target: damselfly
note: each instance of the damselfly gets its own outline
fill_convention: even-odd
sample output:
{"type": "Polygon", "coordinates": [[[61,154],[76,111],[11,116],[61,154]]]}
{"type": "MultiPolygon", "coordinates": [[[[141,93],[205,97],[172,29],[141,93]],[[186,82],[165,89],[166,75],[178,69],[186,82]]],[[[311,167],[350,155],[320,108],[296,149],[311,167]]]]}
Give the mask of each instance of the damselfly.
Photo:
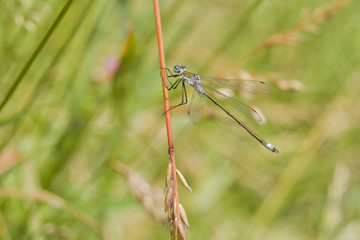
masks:
{"type": "Polygon", "coordinates": [[[274,146],[257,135],[248,127],[217,100],[215,99],[220,99],[221,101],[244,114],[246,116],[260,122],[263,120],[257,111],[237,100],[232,98],[213,88],[208,85],[210,83],[216,84],[218,86],[246,92],[259,94],[271,92],[271,87],[263,81],[232,79],[208,78],[200,77],[199,75],[187,71],[187,67],[183,66],[175,65],[173,69],[174,73],[172,73],[170,69],[166,68],[168,78],[177,78],[174,83],[169,82],[171,86],[167,90],[176,89],[181,83],[182,89],[182,100],[180,104],[171,107],[170,110],[187,103],[187,95],[185,83],[190,84],[195,90],[191,100],[188,112],[190,120],[194,123],[198,123],[202,117],[203,109],[202,98],[206,97],[220,108],[248,132],[252,136],[268,149],[275,153],[279,152],[274,146]]]}

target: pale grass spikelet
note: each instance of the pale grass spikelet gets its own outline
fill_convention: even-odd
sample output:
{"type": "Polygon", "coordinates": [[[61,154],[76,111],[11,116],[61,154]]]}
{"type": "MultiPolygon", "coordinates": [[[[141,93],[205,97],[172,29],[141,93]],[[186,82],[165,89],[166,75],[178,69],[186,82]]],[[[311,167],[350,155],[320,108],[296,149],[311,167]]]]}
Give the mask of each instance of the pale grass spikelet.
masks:
{"type": "Polygon", "coordinates": [[[192,188],[191,188],[184,177],[178,169],[176,171],[178,176],[180,180],[190,193],[191,191],[192,193],[192,188]]]}
{"type": "Polygon", "coordinates": [[[175,236],[176,231],[176,227],[174,223],[174,220],[172,219],[169,220],[170,230],[171,240],[176,240],[176,234],[175,236]]]}
{"type": "Polygon", "coordinates": [[[184,207],[180,204],[179,205],[181,217],[182,222],[187,229],[191,228],[189,226],[189,225],[188,221],[184,207]]]}
{"type": "Polygon", "coordinates": [[[186,240],[186,235],[184,227],[182,223],[180,221],[177,225],[177,233],[178,233],[177,235],[179,240],[186,240]]]}
{"type": "Polygon", "coordinates": [[[173,188],[169,187],[166,192],[164,205],[165,209],[165,213],[168,213],[173,203],[173,188]]]}
{"type": "Polygon", "coordinates": [[[177,222],[177,219],[180,219],[180,216],[177,215],[177,211],[178,213],[177,209],[177,205],[178,205],[175,199],[173,202],[173,206],[172,204],[173,208],[172,208],[174,212],[173,220],[174,218],[177,222]]]}
{"type": "Polygon", "coordinates": [[[171,164],[169,163],[168,165],[165,184],[166,189],[171,183],[171,174],[172,170],[171,168],[171,164]]]}

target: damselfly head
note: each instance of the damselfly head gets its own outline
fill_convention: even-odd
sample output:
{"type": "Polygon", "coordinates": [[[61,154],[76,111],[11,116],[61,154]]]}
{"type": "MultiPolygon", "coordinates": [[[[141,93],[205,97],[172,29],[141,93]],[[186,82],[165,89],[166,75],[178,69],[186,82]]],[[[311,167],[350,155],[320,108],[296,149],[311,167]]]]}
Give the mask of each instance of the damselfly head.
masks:
{"type": "Polygon", "coordinates": [[[175,65],[173,69],[175,73],[180,73],[180,67],[177,65],[175,65]]]}
{"type": "Polygon", "coordinates": [[[187,72],[187,67],[183,65],[182,66],[176,65],[175,65],[173,70],[174,70],[175,73],[180,73],[181,74],[185,72],[186,70],[187,72]]]}

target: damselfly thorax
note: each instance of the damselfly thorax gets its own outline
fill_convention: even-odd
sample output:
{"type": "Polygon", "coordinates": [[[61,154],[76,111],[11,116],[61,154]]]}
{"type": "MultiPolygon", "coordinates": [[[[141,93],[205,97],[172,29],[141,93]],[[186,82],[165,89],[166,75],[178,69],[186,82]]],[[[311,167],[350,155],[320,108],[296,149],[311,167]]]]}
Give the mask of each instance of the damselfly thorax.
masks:
{"type": "Polygon", "coordinates": [[[191,85],[197,92],[203,95],[205,95],[206,91],[201,87],[202,83],[199,75],[192,73],[186,71],[186,67],[184,65],[185,70],[180,77],[181,78],[187,83],[191,85]]]}

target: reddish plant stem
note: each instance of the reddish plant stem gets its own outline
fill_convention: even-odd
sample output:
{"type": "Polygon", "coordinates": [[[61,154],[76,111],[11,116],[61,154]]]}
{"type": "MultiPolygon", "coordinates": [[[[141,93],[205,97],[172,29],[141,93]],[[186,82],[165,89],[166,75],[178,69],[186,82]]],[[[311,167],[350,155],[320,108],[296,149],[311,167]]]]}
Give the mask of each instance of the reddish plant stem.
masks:
{"type": "Polygon", "coordinates": [[[176,215],[177,219],[175,219],[177,222],[180,221],[180,215],[179,200],[178,191],[177,176],[176,171],[175,156],[173,142],[171,124],[170,112],[169,110],[170,106],[169,101],[168,90],[165,84],[167,82],[167,78],[165,60],[164,50],[162,36],[161,19],[159,5],[158,0],[153,0],[156,27],[158,44],[160,64],[161,70],[161,76],[163,80],[162,82],[164,101],[164,106],[166,123],[167,133],[169,152],[169,159],[171,166],[174,192],[174,196],[176,203],[176,215]]]}

